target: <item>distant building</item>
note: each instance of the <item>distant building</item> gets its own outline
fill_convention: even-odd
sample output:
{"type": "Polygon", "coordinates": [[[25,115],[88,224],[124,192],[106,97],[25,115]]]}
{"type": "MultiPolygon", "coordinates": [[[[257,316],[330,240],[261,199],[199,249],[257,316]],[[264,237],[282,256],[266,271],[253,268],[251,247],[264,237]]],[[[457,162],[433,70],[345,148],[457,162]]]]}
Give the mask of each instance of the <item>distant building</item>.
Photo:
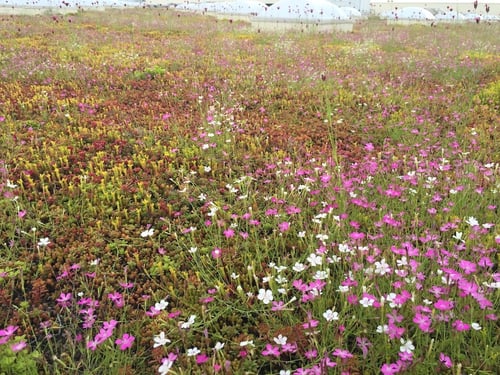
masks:
{"type": "MultiPolygon", "coordinates": [[[[357,9],[364,15],[370,14],[379,15],[385,12],[406,7],[421,7],[429,10],[435,13],[439,11],[450,13],[451,12],[459,12],[465,15],[477,14],[483,16],[488,15],[500,15],[500,0],[477,0],[477,6],[474,8],[474,0],[450,0],[448,1],[442,0],[351,0],[327,0],[340,7],[349,7],[357,9]],[[485,11],[488,5],[489,12],[485,11]]],[[[158,5],[165,6],[189,3],[222,2],[227,0],[144,0],[145,5],[158,5]]],[[[274,4],[278,0],[258,0],[269,5],[274,4]]]]}
{"type": "Polygon", "coordinates": [[[350,7],[354,8],[358,10],[363,14],[367,14],[371,11],[370,4],[370,0],[328,0],[331,2],[340,7],[350,7]]]}
{"type": "Polygon", "coordinates": [[[460,13],[464,15],[472,15],[472,14],[481,16],[492,15],[500,15],[500,0],[494,0],[490,1],[486,0],[478,0],[474,8],[474,0],[452,0],[448,1],[440,0],[385,0],[370,0],[370,13],[378,15],[385,12],[408,7],[422,7],[434,13],[439,12],[437,11],[452,13],[460,13]],[[490,11],[487,12],[487,7],[490,11]]]}

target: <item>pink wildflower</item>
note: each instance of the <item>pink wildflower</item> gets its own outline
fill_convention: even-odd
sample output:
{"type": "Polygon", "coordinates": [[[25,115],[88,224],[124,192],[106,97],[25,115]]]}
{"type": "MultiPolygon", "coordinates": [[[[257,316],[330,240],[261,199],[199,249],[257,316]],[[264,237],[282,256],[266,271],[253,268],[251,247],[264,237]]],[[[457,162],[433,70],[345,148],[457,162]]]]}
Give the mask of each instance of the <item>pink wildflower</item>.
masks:
{"type": "Polygon", "coordinates": [[[274,311],[280,311],[284,309],[285,305],[283,301],[273,301],[271,310],[274,311]]]}
{"type": "Polygon", "coordinates": [[[279,346],[273,346],[273,345],[268,343],[266,346],[265,350],[262,351],[262,355],[267,356],[272,356],[279,357],[280,355],[280,351],[279,346]]]}
{"type": "Polygon", "coordinates": [[[368,339],[364,337],[357,337],[356,340],[358,346],[362,351],[363,358],[366,358],[367,354],[368,356],[369,347],[373,345],[371,343],[368,339]]]}
{"type": "Polygon", "coordinates": [[[130,282],[120,282],[119,284],[122,288],[126,289],[130,289],[134,287],[134,283],[130,282]]]}
{"type": "Polygon", "coordinates": [[[11,345],[11,349],[13,352],[17,352],[23,350],[25,347],[26,349],[27,343],[24,341],[20,341],[11,345]]]}
{"type": "Polygon", "coordinates": [[[118,322],[116,320],[112,319],[113,320],[103,322],[103,329],[107,330],[107,331],[111,330],[112,331],[115,329],[118,324],[118,322]]]}
{"type": "Polygon", "coordinates": [[[229,239],[230,238],[234,237],[235,233],[235,231],[231,228],[229,228],[225,230],[224,229],[223,233],[225,237],[229,239]]]}
{"type": "Polygon", "coordinates": [[[390,339],[397,339],[401,338],[405,331],[405,328],[403,327],[399,327],[393,324],[394,323],[389,323],[387,333],[390,339]]]}
{"type": "Polygon", "coordinates": [[[307,351],[303,354],[307,357],[305,358],[311,359],[316,358],[318,353],[317,350],[313,349],[307,351]]]}
{"type": "Polygon", "coordinates": [[[86,347],[91,350],[94,351],[96,350],[98,345],[99,345],[99,343],[93,340],[91,340],[87,342],[86,347]]]}
{"type": "Polygon", "coordinates": [[[62,307],[68,307],[72,298],[72,294],[70,293],[61,293],[58,299],[56,300],[58,305],[62,307]]]}
{"type": "Polygon", "coordinates": [[[445,311],[453,309],[454,305],[454,302],[449,300],[437,299],[439,300],[434,303],[434,307],[439,310],[444,311],[445,311]]]}
{"type": "Polygon", "coordinates": [[[400,370],[400,365],[396,363],[393,363],[389,364],[383,364],[383,365],[380,370],[383,375],[392,375],[397,374],[400,370]]]}
{"type": "Polygon", "coordinates": [[[470,274],[476,272],[476,267],[477,267],[475,263],[465,260],[460,260],[458,264],[460,268],[464,271],[465,274],[470,274]]]}
{"type": "Polygon", "coordinates": [[[361,240],[365,238],[365,234],[361,232],[353,232],[348,236],[353,240],[361,240]]]}
{"type": "Polygon", "coordinates": [[[280,232],[284,232],[288,231],[290,227],[290,223],[288,222],[282,222],[279,224],[278,225],[280,232]]]}
{"type": "Polygon", "coordinates": [[[199,365],[207,362],[210,358],[205,353],[201,353],[196,356],[196,363],[199,365]]]}
{"type": "Polygon", "coordinates": [[[124,306],[124,301],[121,293],[114,291],[116,292],[109,293],[108,295],[108,299],[110,299],[118,309],[124,306]]]}
{"type": "Polygon", "coordinates": [[[340,349],[335,349],[333,353],[332,353],[333,355],[338,357],[344,359],[352,358],[353,356],[348,350],[340,349]]]}
{"type": "Polygon", "coordinates": [[[18,329],[20,327],[11,325],[9,326],[8,326],[4,329],[0,330],[0,337],[6,337],[10,338],[18,329]]]}
{"type": "Polygon", "coordinates": [[[426,315],[420,313],[416,313],[413,319],[413,322],[416,323],[423,332],[432,332],[431,325],[432,322],[430,317],[426,315]]]}
{"type": "Polygon", "coordinates": [[[122,335],[122,337],[115,340],[115,344],[119,345],[120,350],[125,350],[131,347],[135,339],[135,337],[126,333],[122,335]]]}
{"type": "Polygon", "coordinates": [[[453,327],[458,331],[467,331],[470,329],[470,325],[460,320],[455,320],[452,324],[453,327]]]}
{"type": "Polygon", "coordinates": [[[450,368],[453,366],[452,362],[449,356],[447,356],[443,353],[440,353],[439,358],[439,360],[445,367],[450,368]]]}

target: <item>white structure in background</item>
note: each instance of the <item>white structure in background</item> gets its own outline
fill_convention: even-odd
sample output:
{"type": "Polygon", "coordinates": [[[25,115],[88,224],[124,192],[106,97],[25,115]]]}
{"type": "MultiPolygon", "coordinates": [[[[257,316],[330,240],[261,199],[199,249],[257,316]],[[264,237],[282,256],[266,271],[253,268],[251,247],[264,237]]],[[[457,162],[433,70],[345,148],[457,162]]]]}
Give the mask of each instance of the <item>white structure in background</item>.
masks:
{"type": "Polygon", "coordinates": [[[267,9],[259,13],[252,20],[252,26],[260,30],[284,31],[289,30],[312,31],[331,31],[335,30],[346,31],[352,31],[353,27],[353,22],[345,12],[341,10],[338,6],[327,0],[279,0],[267,9]]]}
{"type": "MultiPolygon", "coordinates": [[[[500,14],[500,0],[479,0],[476,9],[474,9],[474,0],[324,0],[332,3],[340,7],[349,7],[357,9],[364,15],[372,14],[379,15],[384,12],[399,9],[406,7],[421,7],[431,11],[434,15],[440,11],[450,13],[461,13],[467,18],[472,18],[478,15],[484,19],[489,18],[494,18],[500,14]],[[486,13],[486,5],[488,5],[490,11],[486,13]]],[[[174,5],[185,4],[196,5],[202,3],[206,3],[229,2],[226,0],[144,0],[146,5],[174,5]]],[[[260,0],[262,2],[268,4],[274,4],[280,2],[276,0],[260,0]]],[[[303,0],[300,2],[304,5],[315,1],[303,0]]],[[[254,2],[259,0],[249,0],[247,1],[254,2]]]]}
{"type": "Polygon", "coordinates": [[[257,16],[260,18],[272,18],[276,20],[295,20],[311,22],[316,22],[336,20],[348,20],[348,17],[338,6],[327,0],[311,0],[307,1],[299,0],[279,0],[267,9],[261,12],[257,16]]]}
{"type": "Polygon", "coordinates": [[[483,19],[494,18],[500,14],[500,0],[478,0],[476,7],[474,9],[474,0],[415,0],[371,0],[370,5],[371,9],[370,13],[378,15],[388,11],[395,11],[395,10],[407,7],[421,7],[430,11],[435,15],[441,12],[452,14],[454,13],[458,19],[462,17],[458,16],[461,14],[467,19],[474,19],[478,16],[483,19]],[[489,12],[485,11],[489,8],[489,12]]]}
{"type": "Polygon", "coordinates": [[[342,8],[353,8],[358,10],[358,11],[364,15],[368,15],[369,14],[371,9],[370,4],[370,0],[327,0],[342,8]]]}
{"type": "Polygon", "coordinates": [[[362,18],[362,14],[360,10],[352,7],[347,7],[341,6],[340,9],[345,12],[347,16],[352,19],[357,19],[362,18]]]}
{"type": "Polygon", "coordinates": [[[132,8],[142,6],[143,4],[142,0],[135,1],[119,0],[3,0],[0,6],[0,15],[13,15],[20,14],[25,15],[54,14],[74,14],[81,10],[103,11],[109,8],[132,8]]]}
{"type": "Polygon", "coordinates": [[[447,11],[439,10],[434,14],[436,20],[445,21],[465,21],[466,17],[461,13],[454,11],[453,11],[445,10],[447,11]]]}
{"type": "Polygon", "coordinates": [[[213,2],[189,3],[179,4],[176,9],[207,13],[214,13],[226,15],[255,15],[267,8],[266,4],[258,1],[242,0],[236,0],[232,1],[213,2]]]}
{"type": "Polygon", "coordinates": [[[3,0],[0,5],[3,7],[32,7],[55,8],[101,8],[124,7],[129,6],[134,7],[142,5],[142,1],[112,0],[3,0]]]}
{"type": "Polygon", "coordinates": [[[434,15],[428,10],[421,7],[404,7],[404,8],[383,12],[380,16],[389,20],[395,20],[430,21],[435,20],[434,15]]]}

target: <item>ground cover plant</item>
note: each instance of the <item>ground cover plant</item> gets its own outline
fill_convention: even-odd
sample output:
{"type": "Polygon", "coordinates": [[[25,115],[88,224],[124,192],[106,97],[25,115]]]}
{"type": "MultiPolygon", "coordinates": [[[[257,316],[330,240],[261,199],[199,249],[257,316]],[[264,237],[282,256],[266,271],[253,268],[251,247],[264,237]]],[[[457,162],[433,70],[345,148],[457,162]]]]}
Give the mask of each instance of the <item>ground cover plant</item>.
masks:
{"type": "Polygon", "coordinates": [[[0,25],[0,305],[0,373],[15,374],[498,374],[500,359],[498,314],[500,277],[498,272],[500,163],[499,118],[500,97],[499,24],[478,24],[394,27],[372,20],[357,24],[352,34],[265,34],[249,30],[247,25],[156,9],[78,13],[70,16],[2,17],[0,25]]]}

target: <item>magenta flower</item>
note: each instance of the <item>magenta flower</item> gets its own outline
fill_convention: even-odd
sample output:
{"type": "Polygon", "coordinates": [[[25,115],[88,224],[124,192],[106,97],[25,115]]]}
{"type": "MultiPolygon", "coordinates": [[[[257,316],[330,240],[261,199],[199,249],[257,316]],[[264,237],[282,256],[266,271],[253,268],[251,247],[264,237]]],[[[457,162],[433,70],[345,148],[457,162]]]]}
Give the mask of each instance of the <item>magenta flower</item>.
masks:
{"type": "Polygon", "coordinates": [[[116,320],[112,319],[113,320],[103,322],[103,329],[107,330],[108,331],[113,331],[116,327],[118,323],[116,320]]]}
{"type": "Polygon", "coordinates": [[[392,375],[397,374],[400,370],[400,365],[396,363],[393,363],[389,364],[383,364],[383,365],[380,370],[383,375],[392,375]]]}
{"type": "Polygon", "coordinates": [[[125,350],[131,347],[135,339],[135,337],[126,333],[122,335],[122,337],[115,340],[115,344],[119,345],[120,350],[125,350]]]}
{"type": "Polygon", "coordinates": [[[119,284],[122,288],[126,289],[130,289],[134,287],[134,283],[130,282],[120,282],[119,284]]]}
{"type": "Polygon", "coordinates": [[[283,301],[273,301],[271,310],[274,311],[280,311],[284,309],[285,307],[285,305],[283,301]]]}
{"type": "Polygon", "coordinates": [[[333,353],[332,353],[333,355],[338,357],[344,359],[352,358],[353,356],[348,350],[340,349],[335,349],[333,353]]]}
{"type": "Polygon", "coordinates": [[[477,267],[475,263],[465,260],[460,260],[458,264],[461,269],[463,270],[465,274],[470,274],[476,272],[477,267]]]}
{"type": "Polygon", "coordinates": [[[17,352],[23,350],[25,347],[26,349],[27,343],[24,341],[20,341],[11,345],[11,349],[13,352],[17,352]]]}
{"type": "Polygon", "coordinates": [[[283,344],[281,348],[282,352],[285,353],[295,353],[297,350],[297,345],[294,343],[290,343],[286,342],[288,343],[283,344]]]}
{"type": "Polygon", "coordinates": [[[449,356],[447,356],[443,353],[440,353],[439,358],[439,360],[445,367],[450,368],[453,366],[452,362],[449,356]]]}
{"type": "Polygon", "coordinates": [[[474,299],[476,300],[480,307],[480,308],[484,310],[485,309],[491,308],[493,307],[493,303],[485,297],[484,296],[483,294],[477,292],[473,294],[474,299]]]}
{"type": "Polygon", "coordinates": [[[145,314],[150,317],[153,317],[160,314],[161,312],[162,311],[157,309],[153,306],[151,306],[149,312],[148,310],[145,314]]]}
{"type": "Polygon", "coordinates": [[[401,361],[406,362],[412,362],[413,360],[413,353],[410,351],[405,351],[403,352],[399,352],[398,354],[400,358],[401,361]]]}
{"type": "Polygon", "coordinates": [[[162,362],[161,366],[158,368],[158,372],[162,375],[166,375],[167,374],[177,358],[177,355],[173,353],[168,353],[168,357],[162,358],[161,362],[162,362]]]}
{"type": "Polygon", "coordinates": [[[454,307],[454,303],[453,301],[440,299],[434,303],[434,307],[439,310],[444,311],[450,310],[454,307]]]}
{"type": "Polygon", "coordinates": [[[305,283],[304,283],[302,279],[297,279],[292,282],[293,287],[302,292],[304,292],[308,291],[308,285],[305,283]]]}
{"type": "Polygon", "coordinates": [[[288,231],[290,227],[290,223],[288,222],[282,222],[278,224],[279,229],[281,233],[288,231]]]}
{"type": "Polygon", "coordinates": [[[4,329],[0,330],[0,337],[6,337],[10,338],[18,329],[20,327],[11,325],[9,326],[8,326],[4,329]]]}
{"type": "Polygon", "coordinates": [[[301,209],[297,207],[292,205],[293,206],[288,206],[286,209],[287,214],[291,215],[300,213],[301,211],[301,209]]]}
{"type": "Polygon", "coordinates": [[[479,287],[474,281],[469,281],[465,279],[463,279],[458,282],[458,288],[462,291],[461,296],[471,295],[477,292],[477,291],[479,287]]]}
{"type": "Polygon", "coordinates": [[[366,358],[367,355],[369,350],[369,347],[373,345],[371,343],[367,338],[363,337],[357,337],[356,340],[358,346],[362,351],[363,358],[366,358]]]}
{"type": "Polygon", "coordinates": [[[113,333],[113,329],[111,329],[101,328],[97,334],[95,335],[94,340],[97,344],[98,345],[102,343],[108,339],[113,333]]]}
{"type": "Polygon", "coordinates": [[[205,353],[201,353],[196,356],[196,362],[199,366],[200,365],[207,362],[210,358],[205,353]]]}
{"type": "Polygon", "coordinates": [[[455,320],[452,324],[453,327],[458,331],[466,331],[470,330],[470,325],[460,320],[455,320]]]}
{"type": "Polygon", "coordinates": [[[68,307],[72,298],[72,294],[70,293],[61,293],[58,299],[56,300],[58,305],[62,307],[68,307]]]}
{"type": "Polygon", "coordinates": [[[273,345],[268,343],[266,346],[265,350],[262,351],[262,355],[267,356],[272,356],[279,357],[280,355],[280,351],[279,346],[273,346],[273,345]]]}
{"type": "Polygon", "coordinates": [[[397,339],[401,338],[405,331],[405,328],[403,327],[399,327],[393,324],[394,323],[389,323],[388,326],[387,332],[388,336],[392,339],[397,339]]]}
{"type": "Polygon", "coordinates": [[[430,317],[426,315],[420,313],[416,313],[413,319],[413,322],[416,323],[423,332],[432,332],[431,325],[432,322],[430,317]]]}
{"type": "Polygon", "coordinates": [[[272,209],[268,209],[265,211],[265,215],[268,216],[274,216],[278,215],[278,210],[275,208],[270,208],[272,209]]]}
{"type": "Polygon", "coordinates": [[[358,297],[355,295],[348,295],[347,298],[348,303],[354,305],[358,302],[358,297]]]}
{"type": "Polygon", "coordinates": [[[200,301],[201,303],[206,304],[207,304],[214,301],[214,297],[212,296],[206,296],[208,297],[201,298],[200,301]]]}
{"type": "Polygon", "coordinates": [[[235,233],[235,231],[231,228],[229,228],[225,230],[224,229],[223,233],[226,238],[230,238],[234,237],[235,233]]]}
{"type": "Polygon", "coordinates": [[[121,293],[114,291],[116,292],[109,293],[108,295],[108,299],[110,299],[118,309],[124,306],[124,301],[121,293]]]}
{"type": "Polygon", "coordinates": [[[319,321],[314,319],[311,319],[305,323],[302,324],[302,327],[305,329],[311,329],[317,327],[319,323],[319,321]]]}
{"type": "Polygon", "coordinates": [[[325,356],[322,361],[323,366],[329,367],[332,368],[337,366],[337,364],[336,362],[331,360],[328,356],[325,356]]]}
{"type": "Polygon", "coordinates": [[[222,255],[222,250],[219,248],[214,248],[216,249],[212,250],[211,254],[213,259],[217,259],[221,257],[222,255]]]}
{"type": "Polygon", "coordinates": [[[349,237],[353,240],[361,240],[365,238],[365,234],[361,232],[353,232],[349,234],[349,237]]]}
{"type": "Polygon", "coordinates": [[[91,340],[87,342],[86,347],[91,350],[94,351],[96,350],[98,345],[99,345],[99,343],[93,340],[91,340]]]}
{"type": "Polygon", "coordinates": [[[304,354],[306,358],[311,359],[316,358],[318,354],[317,350],[313,349],[306,351],[304,354]]]}

